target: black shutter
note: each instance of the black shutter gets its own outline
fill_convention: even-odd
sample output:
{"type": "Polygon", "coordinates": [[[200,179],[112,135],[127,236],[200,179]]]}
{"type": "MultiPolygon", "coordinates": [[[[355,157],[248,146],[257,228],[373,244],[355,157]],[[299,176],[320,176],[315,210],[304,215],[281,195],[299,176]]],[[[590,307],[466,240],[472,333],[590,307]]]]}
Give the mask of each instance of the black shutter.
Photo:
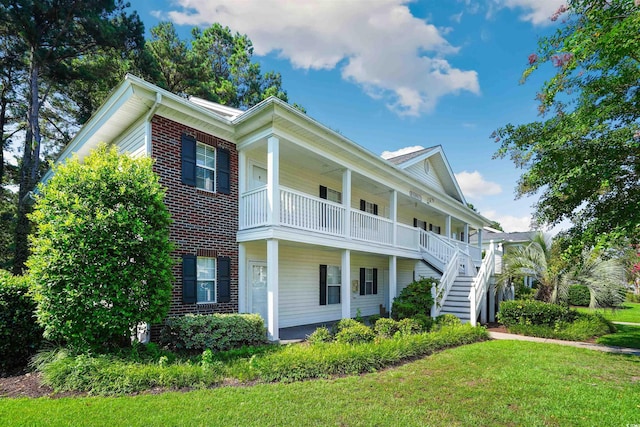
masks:
{"type": "Polygon", "coordinates": [[[325,186],[320,185],[319,188],[319,197],[323,199],[327,199],[327,187],[325,186]]]}
{"type": "Polygon", "coordinates": [[[425,220],[422,225],[423,225],[423,228],[426,232],[427,228],[427,223],[425,220]]]}
{"type": "Polygon", "coordinates": [[[433,231],[433,224],[429,224],[429,231],[433,231]]]}
{"type": "Polygon", "coordinates": [[[182,255],[182,302],[188,304],[192,304],[197,302],[196,288],[197,286],[197,260],[196,256],[188,254],[182,255]]]}
{"type": "Polygon", "coordinates": [[[321,305],[327,305],[327,265],[320,265],[320,269],[319,292],[320,299],[319,303],[321,305]]]}
{"type": "Polygon", "coordinates": [[[378,215],[378,206],[377,204],[373,204],[373,213],[374,215],[378,215]]]}
{"type": "Polygon", "coordinates": [[[360,210],[362,211],[366,211],[366,204],[365,200],[361,199],[360,202],[360,210]]]}
{"type": "Polygon", "coordinates": [[[378,292],[378,269],[374,268],[373,271],[373,294],[377,294],[378,292]]]}
{"type": "Polygon", "coordinates": [[[227,149],[218,148],[216,155],[216,163],[217,185],[216,192],[224,194],[230,194],[230,153],[227,149]]]}
{"type": "Polygon", "coordinates": [[[418,226],[417,218],[413,218],[413,226],[416,227],[418,226]]]}
{"type": "Polygon", "coordinates": [[[218,291],[217,300],[218,303],[226,303],[230,302],[231,298],[230,286],[231,276],[231,267],[230,263],[231,261],[229,257],[218,257],[217,260],[217,293],[218,291]]]}
{"type": "Polygon", "coordinates": [[[360,295],[364,295],[366,294],[365,287],[365,278],[366,280],[365,268],[360,268],[360,295]]]}
{"type": "Polygon", "coordinates": [[[190,135],[182,134],[181,141],[181,154],[182,182],[187,185],[194,186],[196,185],[196,139],[190,135]]]}
{"type": "Polygon", "coordinates": [[[464,232],[461,232],[460,235],[460,239],[463,243],[465,241],[464,232]]]}

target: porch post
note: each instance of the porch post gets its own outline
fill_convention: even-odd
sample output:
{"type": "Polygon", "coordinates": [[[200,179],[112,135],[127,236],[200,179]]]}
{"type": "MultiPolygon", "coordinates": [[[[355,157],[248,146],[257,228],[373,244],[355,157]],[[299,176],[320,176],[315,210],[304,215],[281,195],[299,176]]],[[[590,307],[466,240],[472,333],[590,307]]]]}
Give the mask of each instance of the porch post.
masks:
{"type": "Polygon", "coordinates": [[[246,248],[245,243],[239,243],[238,248],[238,275],[237,273],[238,281],[238,313],[246,313],[246,292],[247,288],[246,277],[246,272],[247,268],[246,263],[246,248]]]}
{"type": "Polygon", "coordinates": [[[482,228],[479,228],[478,231],[478,246],[482,251],[482,228]]]}
{"type": "Polygon", "coordinates": [[[267,139],[267,197],[268,207],[267,218],[268,224],[275,225],[279,225],[280,221],[279,167],[279,138],[272,136],[267,139]]]}
{"type": "Polygon", "coordinates": [[[392,242],[395,247],[397,243],[397,190],[391,190],[390,197],[390,213],[392,224],[393,222],[392,229],[392,242]]]}
{"type": "MultiPolygon", "coordinates": [[[[238,222],[240,230],[244,229],[245,225],[245,219],[247,215],[243,202],[243,195],[245,194],[247,187],[246,154],[244,151],[238,151],[238,192],[239,190],[238,199],[238,222]]],[[[262,210],[266,207],[261,207],[262,210]]]]}
{"type": "Polygon", "coordinates": [[[350,254],[350,250],[346,249],[342,251],[341,270],[341,298],[342,318],[351,318],[351,287],[350,254]]]}
{"type": "Polygon", "coordinates": [[[279,325],[278,318],[279,314],[278,305],[278,290],[279,286],[278,282],[279,272],[278,274],[279,254],[279,241],[275,239],[269,239],[267,242],[267,294],[268,316],[267,323],[268,339],[271,341],[279,341],[279,325]]]}
{"type": "Polygon", "coordinates": [[[446,215],[445,220],[445,235],[447,239],[451,239],[451,217],[450,215],[446,215]]]}
{"type": "Polygon", "coordinates": [[[396,296],[397,290],[397,256],[389,256],[389,293],[388,310],[391,315],[391,312],[393,301],[396,296]]]}
{"type": "Polygon", "coordinates": [[[496,296],[495,294],[496,290],[495,279],[492,278],[490,283],[489,292],[488,299],[489,297],[489,322],[495,322],[496,316],[496,296]]]}
{"type": "Polygon", "coordinates": [[[469,225],[470,224],[466,223],[464,225],[464,243],[469,243],[469,225]]]}
{"type": "Polygon", "coordinates": [[[487,300],[488,296],[486,291],[482,296],[482,300],[480,312],[480,321],[483,325],[487,323],[487,300]]]}
{"type": "Polygon", "coordinates": [[[344,222],[344,230],[345,236],[348,240],[351,236],[351,220],[350,216],[351,210],[351,170],[348,168],[344,170],[342,180],[342,203],[345,209],[344,222]]]}

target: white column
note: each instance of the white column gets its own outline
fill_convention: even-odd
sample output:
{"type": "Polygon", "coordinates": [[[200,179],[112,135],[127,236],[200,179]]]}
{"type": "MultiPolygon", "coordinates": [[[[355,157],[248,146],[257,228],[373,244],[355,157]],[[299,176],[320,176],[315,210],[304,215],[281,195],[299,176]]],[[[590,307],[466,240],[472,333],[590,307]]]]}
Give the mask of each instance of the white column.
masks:
{"type": "Polygon", "coordinates": [[[342,250],[341,273],[341,298],[342,318],[351,318],[351,283],[350,250],[342,250]]]}
{"type": "Polygon", "coordinates": [[[392,190],[390,194],[390,218],[393,223],[392,230],[392,242],[395,247],[397,243],[397,190],[392,190]]]}
{"type": "Polygon", "coordinates": [[[492,277],[490,284],[489,291],[488,299],[489,297],[489,321],[491,322],[495,322],[496,316],[496,302],[495,304],[496,297],[495,292],[496,294],[495,281],[492,277]]]}
{"type": "Polygon", "coordinates": [[[348,240],[351,236],[351,170],[346,168],[343,173],[342,186],[342,203],[345,209],[344,222],[344,230],[345,236],[348,240]]]}
{"type": "Polygon", "coordinates": [[[396,296],[397,292],[397,256],[389,256],[389,293],[388,310],[391,315],[391,312],[393,301],[396,296]]]}
{"type": "Polygon", "coordinates": [[[464,243],[469,243],[469,224],[465,223],[464,226],[464,243]]]}
{"type": "Polygon", "coordinates": [[[481,299],[480,314],[480,321],[483,325],[487,323],[487,292],[486,292],[482,295],[481,299]]]}
{"type": "Polygon", "coordinates": [[[243,196],[246,192],[247,188],[247,172],[246,167],[247,163],[246,159],[246,155],[244,151],[238,151],[238,181],[239,195],[238,193],[239,201],[239,229],[242,230],[245,224],[245,219],[247,215],[243,202],[243,196]]]}
{"type": "Polygon", "coordinates": [[[243,313],[247,312],[247,279],[246,274],[247,270],[246,259],[246,247],[244,243],[239,243],[238,250],[238,312],[243,313]]]}
{"type": "Polygon", "coordinates": [[[278,240],[274,239],[269,239],[267,242],[267,293],[268,317],[267,321],[268,339],[272,341],[279,341],[279,325],[278,318],[279,314],[278,305],[278,279],[279,275],[278,270],[279,257],[278,252],[278,240]]]}
{"type": "Polygon", "coordinates": [[[449,240],[451,237],[451,217],[450,215],[446,215],[445,220],[445,235],[449,240]]]}
{"type": "Polygon", "coordinates": [[[479,228],[478,231],[478,247],[482,249],[482,228],[479,228]]]}
{"type": "Polygon", "coordinates": [[[275,225],[279,225],[280,221],[280,206],[279,173],[279,138],[272,136],[267,139],[267,190],[268,212],[267,216],[268,220],[268,224],[275,225]]]}

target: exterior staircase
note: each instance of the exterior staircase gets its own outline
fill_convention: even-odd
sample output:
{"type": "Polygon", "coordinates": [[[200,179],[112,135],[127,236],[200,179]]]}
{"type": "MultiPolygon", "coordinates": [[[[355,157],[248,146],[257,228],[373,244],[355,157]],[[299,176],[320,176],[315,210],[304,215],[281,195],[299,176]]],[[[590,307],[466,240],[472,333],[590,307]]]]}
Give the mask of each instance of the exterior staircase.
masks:
{"type": "Polygon", "coordinates": [[[452,314],[459,318],[464,323],[470,322],[470,310],[471,312],[469,296],[473,283],[473,277],[469,276],[458,276],[454,282],[443,305],[441,306],[440,314],[452,314]]]}

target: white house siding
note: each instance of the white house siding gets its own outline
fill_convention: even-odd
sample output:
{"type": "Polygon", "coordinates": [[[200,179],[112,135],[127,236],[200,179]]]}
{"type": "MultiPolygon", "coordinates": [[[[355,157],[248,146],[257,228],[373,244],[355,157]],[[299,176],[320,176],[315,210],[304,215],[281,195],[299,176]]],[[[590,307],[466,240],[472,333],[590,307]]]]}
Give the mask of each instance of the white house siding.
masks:
{"type": "Polygon", "coordinates": [[[420,180],[424,182],[430,187],[435,188],[444,192],[445,192],[444,188],[439,178],[436,173],[434,168],[432,164],[430,166],[430,171],[428,174],[425,172],[424,163],[421,161],[409,167],[405,170],[410,173],[416,177],[420,180]]]}
{"type": "Polygon", "coordinates": [[[428,278],[430,277],[439,279],[442,275],[427,265],[427,264],[422,261],[417,261],[415,264],[415,279],[417,280],[423,277],[428,278]]]}
{"type": "Polygon", "coordinates": [[[380,314],[380,304],[387,305],[384,299],[385,291],[384,286],[383,271],[389,267],[388,257],[375,256],[364,254],[352,254],[351,259],[351,279],[359,282],[360,274],[360,268],[378,268],[378,293],[374,295],[359,295],[359,286],[356,292],[351,291],[351,316],[355,317],[359,308],[361,316],[380,314]]]}
{"type": "Polygon", "coordinates": [[[137,122],[117,140],[115,142],[119,152],[123,153],[126,152],[132,157],[137,158],[146,155],[146,132],[147,128],[145,119],[142,119],[137,122]]]}
{"type": "Polygon", "coordinates": [[[416,262],[415,260],[399,260],[397,263],[397,286],[396,284],[397,295],[399,295],[402,290],[413,281],[414,269],[416,262]]]}

